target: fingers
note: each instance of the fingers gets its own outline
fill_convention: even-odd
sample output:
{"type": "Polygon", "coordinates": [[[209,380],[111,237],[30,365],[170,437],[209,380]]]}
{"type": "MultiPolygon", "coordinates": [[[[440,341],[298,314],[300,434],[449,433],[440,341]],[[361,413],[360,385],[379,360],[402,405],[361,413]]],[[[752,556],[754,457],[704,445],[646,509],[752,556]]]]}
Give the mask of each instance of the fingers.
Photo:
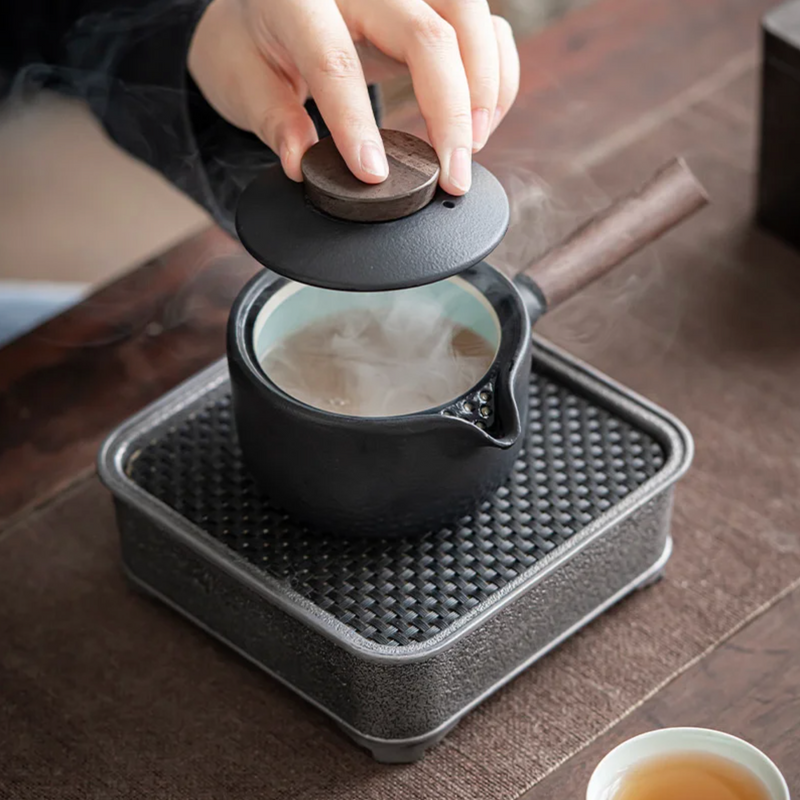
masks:
{"type": "Polygon", "coordinates": [[[497,40],[488,3],[484,0],[428,0],[429,4],[455,29],[461,56],[469,86],[471,101],[472,131],[472,148],[475,153],[484,146],[490,134],[498,99],[500,79],[500,66],[497,40]]]}
{"type": "Polygon", "coordinates": [[[208,7],[198,23],[191,42],[187,61],[190,72],[206,98],[222,117],[232,124],[256,134],[280,157],[285,171],[294,180],[301,180],[300,161],[305,150],[317,141],[316,130],[303,105],[307,89],[288,79],[269,63],[253,40],[238,3],[221,0],[214,0],[208,7]]]}
{"type": "Polygon", "coordinates": [[[411,72],[416,97],[441,165],[440,183],[445,190],[458,196],[471,187],[472,153],[480,149],[514,102],[519,86],[519,60],[510,26],[500,17],[492,17],[486,0],[212,0],[195,31],[189,54],[189,68],[208,100],[228,121],[257,133],[281,158],[286,173],[295,180],[301,180],[300,162],[305,151],[316,141],[316,131],[303,106],[308,91],[312,94],[339,150],[352,172],[364,182],[378,183],[388,175],[388,165],[375,120],[354,38],[363,46],[369,43],[386,56],[382,68],[406,64],[411,72]]]}
{"type": "Polygon", "coordinates": [[[262,61],[244,74],[250,75],[248,81],[242,85],[242,103],[248,118],[248,127],[280,157],[282,166],[288,177],[296,181],[302,181],[301,162],[304,152],[318,140],[316,129],[297,93],[286,80],[262,61]]]}
{"type": "Polygon", "coordinates": [[[445,191],[455,195],[465,194],[471,183],[472,123],[470,92],[455,29],[423,0],[384,0],[380,3],[369,0],[348,0],[346,7],[352,16],[351,25],[357,20],[358,27],[369,40],[390,57],[408,64],[417,101],[427,126],[429,138],[439,158],[441,166],[440,184],[445,191]]]}
{"type": "Polygon", "coordinates": [[[499,89],[496,110],[491,126],[491,133],[495,130],[515,101],[519,89],[520,77],[520,62],[511,26],[505,19],[493,15],[492,20],[496,37],[500,68],[499,70],[500,76],[499,89]]]}
{"type": "Polygon", "coordinates": [[[311,93],[341,154],[351,171],[360,179],[369,183],[381,182],[388,174],[388,164],[372,108],[363,71],[351,36],[334,0],[295,0],[290,6],[292,10],[283,14],[279,23],[283,39],[311,93]]]}

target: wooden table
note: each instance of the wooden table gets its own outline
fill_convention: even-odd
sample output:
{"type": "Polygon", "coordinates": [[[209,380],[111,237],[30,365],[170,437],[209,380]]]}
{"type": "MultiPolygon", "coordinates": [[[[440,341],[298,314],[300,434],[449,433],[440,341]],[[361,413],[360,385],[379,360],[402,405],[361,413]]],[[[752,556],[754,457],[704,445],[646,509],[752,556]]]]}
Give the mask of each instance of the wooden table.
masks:
{"type": "MultiPolygon", "coordinates": [[[[585,193],[590,180],[608,191],[625,189],[655,168],[667,138],[690,153],[701,151],[753,171],[760,15],[775,3],[761,0],[600,0],[522,45],[522,88],[516,109],[488,147],[484,162],[506,166],[521,154],[540,159],[539,172],[585,193]],[[703,124],[687,125],[700,107],[710,117],[722,114],[730,123],[711,142],[703,139],[703,124]]],[[[243,281],[258,268],[219,230],[208,230],[135,270],[60,317],[0,351],[0,523],[24,514],[91,469],[100,440],[114,425],[223,353],[223,331],[229,305],[243,281]]],[[[792,787],[800,784],[800,589],[795,589],[660,691],[529,793],[530,799],[581,797],[592,767],[606,750],[630,735],[653,726],[692,724],[738,730],[775,757],[792,787]]],[[[414,128],[413,108],[393,111],[393,125],[414,128]]],[[[775,244],[769,262],[797,259],[795,255],[775,244]]],[[[742,214],[749,214],[750,198],[743,198],[742,214]]]]}

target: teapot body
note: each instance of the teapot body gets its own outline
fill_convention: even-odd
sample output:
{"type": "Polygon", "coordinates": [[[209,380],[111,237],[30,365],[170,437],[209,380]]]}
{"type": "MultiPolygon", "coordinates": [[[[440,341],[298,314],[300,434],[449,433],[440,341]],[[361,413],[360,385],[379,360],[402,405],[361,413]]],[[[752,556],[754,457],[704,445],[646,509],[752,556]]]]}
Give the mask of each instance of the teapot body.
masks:
{"type": "Polygon", "coordinates": [[[272,382],[259,363],[267,328],[301,325],[302,291],[316,291],[265,272],[251,281],[239,295],[230,315],[227,344],[235,423],[244,460],[261,489],[285,512],[316,529],[348,536],[404,536],[450,525],[471,512],[505,480],[521,450],[526,423],[531,360],[529,322],[524,300],[507,279],[486,263],[477,264],[457,277],[448,292],[464,291],[464,307],[480,301],[491,313],[498,328],[495,358],[487,374],[465,394],[439,407],[412,414],[387,417],[355,417],[328,412],[296,400],[272,382]]]}

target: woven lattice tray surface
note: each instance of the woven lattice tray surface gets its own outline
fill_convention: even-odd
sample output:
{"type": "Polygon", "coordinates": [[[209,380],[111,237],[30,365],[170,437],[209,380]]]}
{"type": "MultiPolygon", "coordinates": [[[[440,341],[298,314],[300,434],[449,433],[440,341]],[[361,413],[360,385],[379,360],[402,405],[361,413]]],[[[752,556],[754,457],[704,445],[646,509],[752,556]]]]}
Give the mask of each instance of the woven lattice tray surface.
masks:
{"type": "Polygon", "coordinates": [[[529,428],[524,449],[505,485],[471,515],[453,527],[410,539],[345,540],[297,526],[258,489],[243,465],[234,428],[227,383],[202,398],[184,418],[133,450],[125,470],[133,482],[275,579],[290,584],[293,589],[368,640],[387,646],[427,641],[524,572],[658,472],[665,462],[664,448],[648,434],[549,374],[535,369],[531,379],[529,428]]]}

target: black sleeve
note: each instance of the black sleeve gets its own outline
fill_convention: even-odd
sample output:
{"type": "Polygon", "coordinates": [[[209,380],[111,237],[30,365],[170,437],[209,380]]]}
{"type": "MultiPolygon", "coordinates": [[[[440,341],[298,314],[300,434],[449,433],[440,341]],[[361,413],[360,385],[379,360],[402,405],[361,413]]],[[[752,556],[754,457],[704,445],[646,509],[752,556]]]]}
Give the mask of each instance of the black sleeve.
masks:
{"type": "MultiPolygon", "coordinates": [[[[42,86],[83,98],[117,144],[151,166],[204,207],[227,230],[233,233],[233,214],[239,193],[261,168],[277,162],[276,156],[252,134],[245,133],[226,122],[208,105],[188,74],[186,60],[192,33],[209,0],[78,0],[72,3],[61,0],[0,0],[4,72],[11,76],[10,91],[21,91],[42,86]]],[[[328,133],[312,100],[306,105],[322,137],[328,133]]],[[[378,116],[378,97],[375,87],[369,89],[378,116]]]]}

